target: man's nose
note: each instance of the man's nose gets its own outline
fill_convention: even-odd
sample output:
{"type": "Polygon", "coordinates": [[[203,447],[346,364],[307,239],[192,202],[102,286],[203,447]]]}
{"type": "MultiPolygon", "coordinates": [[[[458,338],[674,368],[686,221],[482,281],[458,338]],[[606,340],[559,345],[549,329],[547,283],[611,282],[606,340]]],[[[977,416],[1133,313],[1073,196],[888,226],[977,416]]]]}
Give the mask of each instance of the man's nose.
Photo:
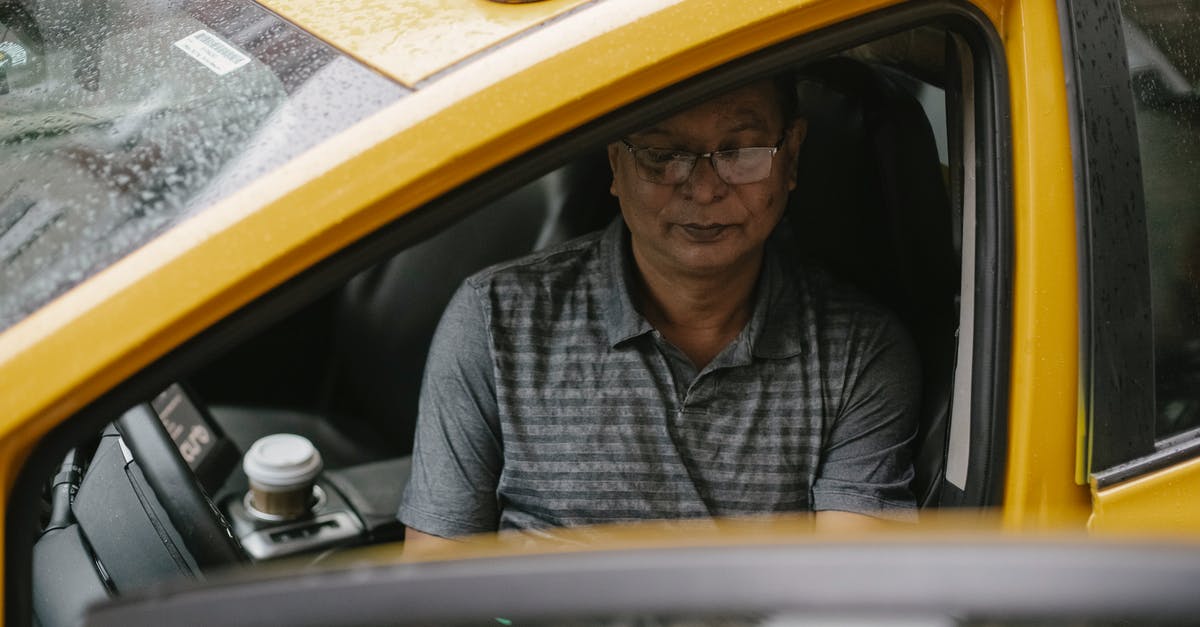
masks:
{"type": "Polygon", "coordinates": [[[703,157],[698,159],[688,179],[683,183],[681,190],[684,196],[695,202],[703,204],[713,202],[723,197],[728,190],[728,184],[717,174],[711,157],[703,157]]]}

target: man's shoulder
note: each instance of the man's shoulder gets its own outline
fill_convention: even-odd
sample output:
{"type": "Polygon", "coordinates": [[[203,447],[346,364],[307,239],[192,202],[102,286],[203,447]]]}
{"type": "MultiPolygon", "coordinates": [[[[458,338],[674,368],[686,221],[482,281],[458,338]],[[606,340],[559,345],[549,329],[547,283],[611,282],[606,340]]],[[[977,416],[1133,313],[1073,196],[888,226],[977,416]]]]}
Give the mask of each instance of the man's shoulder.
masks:
{"type": "Polygon", "coordinates": [[[793,272],[794,279],[806,306],[822,317],[851,318],[863,321],[883,322],[895,316],[885,305],[853,283],[837,277],[822,266],[810,263],[798,262],[793,272]]]}
{"type": "Polygon", "coordinates": [[[848,360],[851,356],[843,351],[855,352],[861,345],[895,341],[907,342],[908,333],[904,325],[893,311],[879,300],[853,283],[839,277],[819,265],[800,264],[793,275],[799,293],[805,326],[808,330],[810,341],[831,351],[830,356],[841,355],[848,360]]]}
{"type": "Polygon", "coordinates": [[[606,230],[599,230],[527,255],[490,266],[467,278],[466,283],[477,291],[512,291],[553,285],[561,288],[566,281],[596,274],[602,270],[600,263],[602,243],[606,230]]]}

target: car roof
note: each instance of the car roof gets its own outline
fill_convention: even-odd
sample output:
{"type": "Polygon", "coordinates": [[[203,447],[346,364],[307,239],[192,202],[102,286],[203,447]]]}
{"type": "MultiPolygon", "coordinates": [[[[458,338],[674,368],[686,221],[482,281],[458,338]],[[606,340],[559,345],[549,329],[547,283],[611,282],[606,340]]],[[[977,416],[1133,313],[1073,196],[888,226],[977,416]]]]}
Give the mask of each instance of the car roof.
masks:
{"type": "Polygon", "coordinates": [[[424,0],[356,0],[334,3],[317,0],[268,0],[262,4],[346,53],[409,87],[415,87],[439,72],[531,30],[543,27],[559,16],[597,4],[590,0],[547,0],[515,4],[495,1],[467,0],[441,0],[435,3],[424,0]]]}

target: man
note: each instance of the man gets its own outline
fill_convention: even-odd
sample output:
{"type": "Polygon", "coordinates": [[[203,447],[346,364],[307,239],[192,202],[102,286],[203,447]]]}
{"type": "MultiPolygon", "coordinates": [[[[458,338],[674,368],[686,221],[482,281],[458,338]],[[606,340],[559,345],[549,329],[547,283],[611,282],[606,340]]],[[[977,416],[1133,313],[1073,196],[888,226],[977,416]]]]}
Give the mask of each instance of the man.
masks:
{"type": "Polygon", "coordinates": [[[800,269],[776,232],[796,179],[796,162],[807,126],[796,114],[791,83],[763,80],[725,93],[609,145],[608,155],[622,218],[603,231],[468,278],[448,307],[432,347],[422,392],[412,475],[400,509],[410,548],[420,549],[469,533],[634,520],[814,510],[817,527],[914,517],[908,444],[914,433],[919,377],[914,349],[894,318],[823,276],[800,269]]]}

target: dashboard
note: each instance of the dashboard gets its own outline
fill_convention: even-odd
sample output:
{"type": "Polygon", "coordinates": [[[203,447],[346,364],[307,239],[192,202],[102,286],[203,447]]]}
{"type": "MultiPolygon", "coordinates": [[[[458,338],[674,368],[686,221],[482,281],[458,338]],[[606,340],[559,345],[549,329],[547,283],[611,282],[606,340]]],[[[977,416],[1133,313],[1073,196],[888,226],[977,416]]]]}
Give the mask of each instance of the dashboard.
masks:
{"type": "Polygon", "coordinates": [[[34,612],[42,626],[78,624],[87,606],[100,600],[176,580],[194,578],[231,567],[241,567],[282,557],[316,556],[345,547],[403,538],[403,528],[393,517],[379,514],[396,511],[399,490],[377,490],[368,485],[382,476],[407,480],[408,458],[323,471],[314,482],[312,503],[301,513],[290,517],[264,516],[251,506],[248,482],[241,463],[243,454],[185,385],[172,384],[149,401],[129,409],[90,442],[72,451],[48,486],[48,493],[65,497],[50,499],[50,515],[34,548],[34,612]]]}

